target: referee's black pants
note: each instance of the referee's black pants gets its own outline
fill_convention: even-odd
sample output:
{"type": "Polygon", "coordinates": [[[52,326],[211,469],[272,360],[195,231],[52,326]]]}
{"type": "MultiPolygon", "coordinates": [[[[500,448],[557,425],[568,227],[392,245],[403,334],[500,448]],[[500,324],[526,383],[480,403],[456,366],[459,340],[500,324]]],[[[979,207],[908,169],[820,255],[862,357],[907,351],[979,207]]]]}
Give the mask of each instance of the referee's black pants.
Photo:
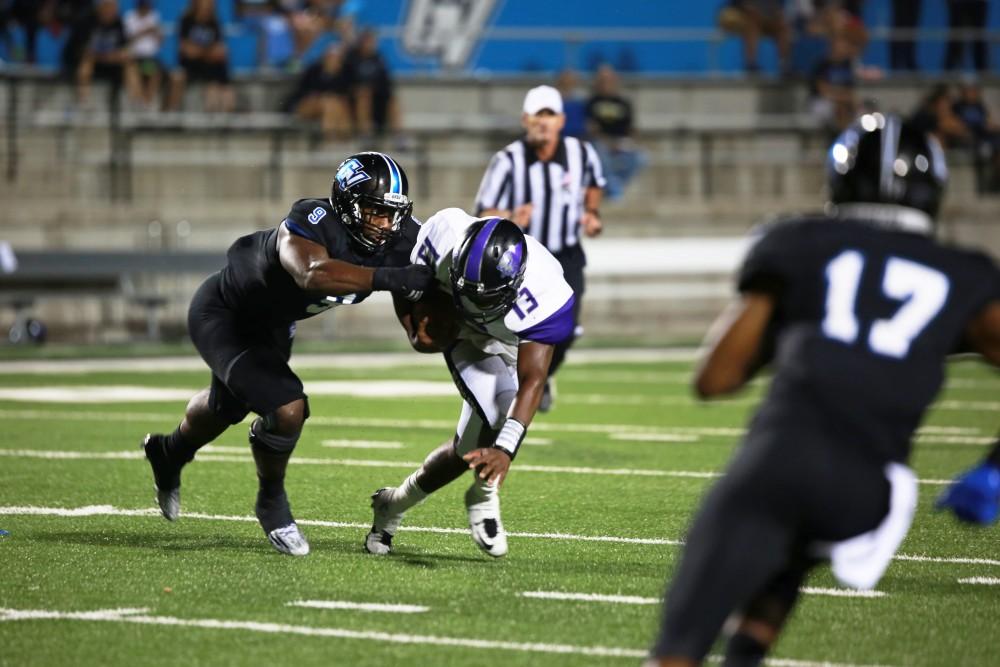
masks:
{"type": "Polygon", "coordinates": [[[554,351],[548,374],[552,377],[564,361],[567,352],[576,340],[580,330],[580,316],[582,301],[585,290],[584,268],[586,264],[586,258],[582,247],[578,244],[566,248],[553,254],[563,267],[564,278],[574,292],[575,300],[573,312],[574,328],[573,336],[567,340],[556,345],[554,351]]]}

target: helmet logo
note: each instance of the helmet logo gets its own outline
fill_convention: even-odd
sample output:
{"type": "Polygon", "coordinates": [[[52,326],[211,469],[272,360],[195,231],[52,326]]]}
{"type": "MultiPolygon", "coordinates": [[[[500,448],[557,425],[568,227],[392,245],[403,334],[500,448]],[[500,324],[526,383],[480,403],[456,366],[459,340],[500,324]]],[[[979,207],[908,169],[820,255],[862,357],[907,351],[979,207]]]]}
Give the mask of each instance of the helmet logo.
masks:
{"type": "Polygon", "coordinates": [[[509,279],[514,277],[518,273],[521,263],[521,245],[513,245],[506,250],[500,258],[497,264],[497,269],[500,274],[509,279]]]}
{"type": "Polygon", "coordinates": [[[351,158],[342,163],[337,172],[335,177],[341,188],[345,190],[349,189],[355,185],[370,179],[370,175],[364,171],[361,163],[358,159],[351,158]]]}

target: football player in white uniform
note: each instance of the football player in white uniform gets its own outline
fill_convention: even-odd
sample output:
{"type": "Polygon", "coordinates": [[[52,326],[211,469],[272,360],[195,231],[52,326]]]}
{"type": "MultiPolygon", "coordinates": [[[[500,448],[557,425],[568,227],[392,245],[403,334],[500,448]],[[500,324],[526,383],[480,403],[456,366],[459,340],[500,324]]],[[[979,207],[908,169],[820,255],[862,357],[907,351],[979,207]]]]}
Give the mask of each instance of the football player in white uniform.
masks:
{"type": "MultiPolygon", "coordinates": [[[[372,495],[374,523],[364,543],[368,553],[387,554],[406,511],[471,468],[476,472],[465,497],[472,537],[481,550],[496,558],[507,553],[507,538],[501,521],[498,491],[539,405],[555,345],[573,335],[574,293],[564,279],[559,262],[535,239],[526,235],[510,220],[498,218],[477,219],[456,208],[442,210],[423,224],[411,257],[412,262],[434,267],[437,287],[452,297],[460,322],[457,335],[444,352],[445,359],[464,402],[454,438],[431,452],[422,465],[397,487],[381,488],[372,495]]],[[[416,325],[406,313],[399,316],[415,348],[422,352],[416,325]]]]}

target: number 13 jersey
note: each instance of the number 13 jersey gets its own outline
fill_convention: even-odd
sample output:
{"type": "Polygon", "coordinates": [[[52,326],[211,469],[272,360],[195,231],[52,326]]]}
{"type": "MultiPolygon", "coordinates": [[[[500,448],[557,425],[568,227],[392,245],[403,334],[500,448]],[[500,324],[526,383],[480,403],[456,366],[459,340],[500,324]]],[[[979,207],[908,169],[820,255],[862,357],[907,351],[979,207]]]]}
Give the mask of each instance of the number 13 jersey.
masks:
{"type": "MultiPolygon", "coordinates": [[[[564,279],[561,265],[544,246],[527,234],[527,263],[523,281],[518,291],[518,297],[510,311],[503,317],[484,325],[463,320],[458,338],[468,340],[485,353],[501,355],[510,363],[517,359],[516,345],[521,341],[533,341],[553,345],[573,336],[573,308],[575,301],[573,290],[564,279]]],[[[435,267],[438,289],[452,295],[450,275],[453,248],[464,238],[466,228],[478,219],[457,208],[449,208],[434,214],[421,227],[410,259],[414,263],[435,267]]]]}

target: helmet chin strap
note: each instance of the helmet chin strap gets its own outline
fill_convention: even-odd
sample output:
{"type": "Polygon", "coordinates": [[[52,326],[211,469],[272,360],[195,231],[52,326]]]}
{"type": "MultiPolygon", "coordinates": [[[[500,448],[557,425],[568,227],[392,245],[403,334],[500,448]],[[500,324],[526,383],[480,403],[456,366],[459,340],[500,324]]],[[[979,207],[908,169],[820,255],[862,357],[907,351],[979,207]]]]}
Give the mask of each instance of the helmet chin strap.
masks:
{"type": "Polygon", "coordinates": [[[914,208],[892,204],[868,203],[845,203],[828,205],[828,215],[836,218],[853,220],[891,229],[930,236],[934,230],[933,219],[925,212],[914,208]]]}

